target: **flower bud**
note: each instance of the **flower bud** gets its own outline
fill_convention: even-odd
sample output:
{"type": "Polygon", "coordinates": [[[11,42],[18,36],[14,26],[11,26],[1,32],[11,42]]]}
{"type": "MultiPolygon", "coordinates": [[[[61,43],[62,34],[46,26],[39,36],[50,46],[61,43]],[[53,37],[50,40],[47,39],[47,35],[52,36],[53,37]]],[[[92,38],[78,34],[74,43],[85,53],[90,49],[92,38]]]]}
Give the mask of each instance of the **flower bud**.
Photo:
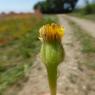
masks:
{"type": "Polygon", "coordinates": [[[45,25],[41,27],[39,33],[40,31],[40,37],[39,37],[42,43],[41,52],[41,56],[42,60],[46,67],[48,75],[49,87],[50,87],[51,95],[56,95],[56,90],[57,86],[56,88],[57,82],[56,84],[57,80],[57,67],[59,63],[60,65],[60,63],[64,58],[64,51],[61,41],[61,39],[64,34],[64,28],[59,25],[55,24],[48,24],[46,25],[45,25]]]}
{"type": "Polygon", "coordinates": [[[52,23],[54,24],[48,25],[50,24],[44,25],[45,26],[41,27],[39,33],[40,31],[40,38],[42,42],[41,52],[41,56],[43,63],[47,65],[47,66],[51,64],[53,64],[58,65],[64,58],[64,51],[61,41],[61,39],[64,34],[64,28],[59,25],[52,23]]]}

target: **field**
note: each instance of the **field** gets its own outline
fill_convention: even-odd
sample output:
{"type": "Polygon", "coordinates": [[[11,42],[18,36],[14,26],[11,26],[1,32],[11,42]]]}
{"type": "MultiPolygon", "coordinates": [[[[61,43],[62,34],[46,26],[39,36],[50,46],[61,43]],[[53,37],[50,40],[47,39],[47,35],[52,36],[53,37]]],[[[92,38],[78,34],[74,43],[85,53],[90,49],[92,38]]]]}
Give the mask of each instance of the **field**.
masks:
{"type": "Polygon", "coordinates": [[[2,17],[0,17],[0,95],[3,95],[3,91],[4,92],[12,86],[16,84],[20,87],[20,83],[24,81],[24,82],[28,79],[26,71],[27,72],[28,72],[30,67],[31,67],[36,56],[39,52],[40,47],[40,43],[39,38],[38,40],[39,35],[38,31],[40,27],[44,24],[54,22],[54,19],[51,18],[53,17],[45,16],[41,18],[38,18],[32,14],[8,14],[10,15],[5,15],[2,17]]]}
{"type": "Polygon", "coordinates": [[[64,48],[65,52],[65,59],[59,67],[60,71],[58,69],[58,93],[60,93],[63,95],[95,95],[95,31],[94,33],[95,28],[95,24],[91,20],[83,19],[84,17],[80,18],[71,16],[72,15],[51,15],[53,16],[48,15],[40,16],[32,14],[11,14],[9,15],[4,15],[0,17],[0,95],[43,95],[43,93],[45,93],[49,91],[46,72],[44,66],[42,66],[39,54],[40,48],[41,43],[38,38],[39,36],[39,28],[43,25],[47,23],[51,23],[53,22],[60,23],[60,25],[64,26],[65,30],[65,34],[62,40],[62,44],[64,48]]]}

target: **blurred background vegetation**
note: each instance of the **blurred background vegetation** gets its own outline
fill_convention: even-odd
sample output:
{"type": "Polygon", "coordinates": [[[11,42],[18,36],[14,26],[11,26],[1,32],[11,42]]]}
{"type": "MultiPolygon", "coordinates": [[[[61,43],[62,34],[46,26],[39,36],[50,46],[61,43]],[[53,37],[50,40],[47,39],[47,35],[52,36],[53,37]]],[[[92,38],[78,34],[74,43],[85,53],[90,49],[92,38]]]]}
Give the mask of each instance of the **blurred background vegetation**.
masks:
{"type": "Polygon", "coordinates": [[[34,9],[41,9],[39,10],[43,13],[49,14],[50,12],[51,14],[56,13],[68,13],[73,12],[78,14],[76,15],[86,15],[95,14],[95,0],[94,0],[91,2],[88,0],[84,0],[85,3],[83,7],[78,7],[76,6],[79,0],[59,0],[61,1],[55,0],[44,0],[46,1],[41,1],[36,4],[35,3],[34,9]]]}
{"type": "MultiPolygon", "coordinates": [[[[21,82],[26,80],[28,79],[26,75],[26,73],[31,69],[29,69],[32,65],[35,59],[35,58],[39,51],[40,47],[40,42],[38,38],[39,37],[39,33],[38,32],[40,27],[45,24],[55,22],[55,19],[57,18],[52,18],[52,16],[45,16],[40,18],[36,17],[37,16],[31,13],[29,15],[28,13],[22,14],[18,14],[10,13],[12,14],[3,15],[2,19],[0,21],[0,95],[4,94],[8,88],[15,84],[16,85],[19,87],[17,88],[21,87],[21,82]]],[[[16,93],[15,90],[14,92],[16,93]]]]}
{"type": "Polygon", "coordinates": [[[89,19],[93,21],[95,21],[95,0],[94,0],[91,2],[88,0],[83,0],[85,1],[85,5],[82,7],[75,7],[75,8],[71,14],[71,15],[81,17],[79,18],[84,18],[89,19]]]}
{"type": "Polygon", "coordinates": [[[37,3],[34,7],[34,9],[40,8],[41,12],[44,13],[61,13],[72,12],[73,11],[78,0],[59,0],[61,1],[57,0],[44,0],[46,1],[41,1],[37,3]]]}

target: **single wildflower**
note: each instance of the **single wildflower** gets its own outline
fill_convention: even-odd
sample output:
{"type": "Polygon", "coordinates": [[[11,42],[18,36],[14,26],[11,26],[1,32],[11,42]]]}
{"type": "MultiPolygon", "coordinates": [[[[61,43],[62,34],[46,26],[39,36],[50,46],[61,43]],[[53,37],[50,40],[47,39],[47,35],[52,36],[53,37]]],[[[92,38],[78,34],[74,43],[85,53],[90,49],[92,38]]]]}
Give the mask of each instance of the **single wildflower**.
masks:
{"type": "Polygon", "coordinates": [[[56,95],[57,83],[57,70],[58,64],[59,64],[63,61],[64,57],[64,51],[63,46],[61,42],[61,39],[64,35],[64,27],[61,26],[54,23],[52,24],[47,24],[41,27],[39,31],[40,32],[40,36],[39,39],[40,39],[42,43],[41,52],[41,56],[42,60],[46,67],[48,75],[49,87],[50,87],[51,95],[56,95]]]}

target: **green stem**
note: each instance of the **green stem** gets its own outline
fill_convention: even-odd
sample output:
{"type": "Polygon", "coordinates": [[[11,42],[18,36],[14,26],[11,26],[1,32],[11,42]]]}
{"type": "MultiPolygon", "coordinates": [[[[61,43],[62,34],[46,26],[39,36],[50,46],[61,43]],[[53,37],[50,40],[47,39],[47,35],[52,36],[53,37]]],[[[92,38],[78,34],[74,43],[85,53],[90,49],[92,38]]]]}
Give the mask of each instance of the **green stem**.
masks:
{"type": "Polygon", "coordinates": [[[50,89],[51,95],[56,95],[57,85],[57,65],[56,67],[53,63],[51,66],[47,66],[47,68],[48,80],[50,89]]]}

